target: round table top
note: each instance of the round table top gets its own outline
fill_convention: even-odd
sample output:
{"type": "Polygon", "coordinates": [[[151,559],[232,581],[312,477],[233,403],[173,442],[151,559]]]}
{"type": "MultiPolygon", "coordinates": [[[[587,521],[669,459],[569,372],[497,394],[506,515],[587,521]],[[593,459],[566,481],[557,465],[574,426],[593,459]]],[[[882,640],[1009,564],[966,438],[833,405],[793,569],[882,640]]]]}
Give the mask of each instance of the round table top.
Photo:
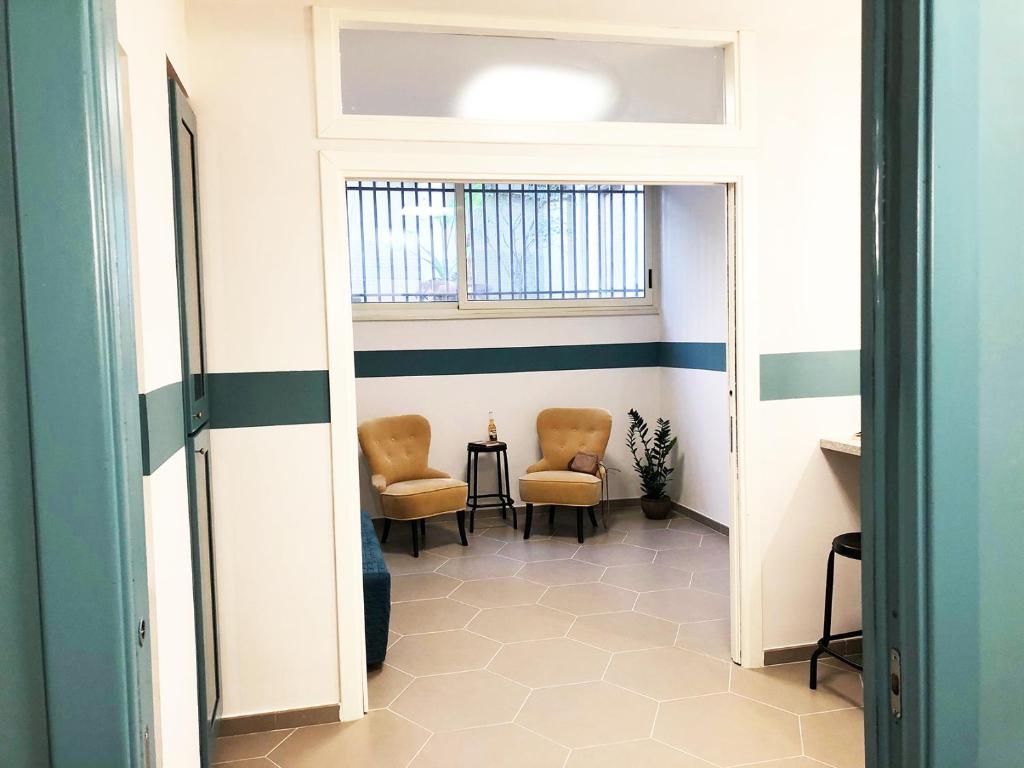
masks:
{"type": "Polygon", "coordinates": [[[507,449],[507,443],[500,441],[492,441],[487,440],[483,441],[472,441],[467,444],[467,449],[472,452],[499,452],[507,449]]]}

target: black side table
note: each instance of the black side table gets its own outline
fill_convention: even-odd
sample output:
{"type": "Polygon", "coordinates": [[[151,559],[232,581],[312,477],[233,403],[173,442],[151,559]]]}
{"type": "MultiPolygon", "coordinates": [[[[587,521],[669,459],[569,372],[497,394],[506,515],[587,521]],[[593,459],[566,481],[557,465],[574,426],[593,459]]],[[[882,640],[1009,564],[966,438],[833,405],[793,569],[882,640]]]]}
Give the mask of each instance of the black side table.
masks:
{"type": "Polygon", "coordinates": [[[507,444],[500,441],[475,441],[467,444],[467,476],[468,492],[466,509],[469,514],[469,529],[471,533],[475,530],[475,510],[501,507],[503,520],[507,518],[507,509],[511,509],[514,529],[518,528],[517,513],[510,493],[507,444]],[[497,486],[498,493],[480,494],[478,483],[479,456],[486,453],[496,453],[497,486]],[[497,501],[481,503],[480,499],[497,499],[497,501]]]}

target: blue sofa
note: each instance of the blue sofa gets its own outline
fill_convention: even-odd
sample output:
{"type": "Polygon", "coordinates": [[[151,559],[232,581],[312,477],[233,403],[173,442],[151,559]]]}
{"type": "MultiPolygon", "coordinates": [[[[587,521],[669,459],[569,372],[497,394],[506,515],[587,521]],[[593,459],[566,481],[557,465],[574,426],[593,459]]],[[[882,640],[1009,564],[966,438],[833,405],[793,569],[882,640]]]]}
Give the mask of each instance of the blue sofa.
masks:
{"type": "Polygon", "coordinates": [[[361,513],[362,527],[362,555],[366,656],[367,665],[377,665],[384,662],[387,650],[391,600],[391,576],[386,566],[372,521],[365,510],[361,513]]]}

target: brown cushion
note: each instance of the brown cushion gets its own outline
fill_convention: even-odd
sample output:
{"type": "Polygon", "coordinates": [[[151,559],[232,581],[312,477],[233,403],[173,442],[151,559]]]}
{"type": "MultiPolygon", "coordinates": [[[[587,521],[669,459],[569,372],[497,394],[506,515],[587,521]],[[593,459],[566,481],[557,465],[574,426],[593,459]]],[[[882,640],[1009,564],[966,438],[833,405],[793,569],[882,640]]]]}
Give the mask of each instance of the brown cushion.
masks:
{"type": "Polygon", "coordinates": [[[520,497],[525,503],[562,505],[569,506],[593,506],[601,502],[601,478],[592,475],[564,470],[546,470],[526,474],[519,479],[520,497]]]}
{"type": "Polygon", "coordinates": [[[429,478],[403,481],[388,485],[381,495],[382,510],[384,515],[389,518],[403,520],[415,519],[453,512],[465,509],[467,494],[467,483],[449,478],[429,478]]]}

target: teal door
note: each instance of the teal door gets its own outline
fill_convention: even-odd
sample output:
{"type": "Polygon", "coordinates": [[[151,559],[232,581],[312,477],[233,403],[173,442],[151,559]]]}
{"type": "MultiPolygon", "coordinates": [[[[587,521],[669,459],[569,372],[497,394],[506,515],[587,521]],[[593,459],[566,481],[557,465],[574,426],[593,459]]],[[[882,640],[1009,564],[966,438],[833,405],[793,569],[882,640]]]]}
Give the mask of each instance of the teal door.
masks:
{"type": "Polygon", "coordinates": [[[1024,540],[1024,177],[1024,13],[1016,0],[887,0],[868,0],[865,5],[863,163],[863,418],[866,452],[863,477],[864,531],[870,543],[864,562],[867,754],[869,766],[956,768],[1011,768],[1024,764],[1024,610],[1021,544],[1024,540]]]}
{"type": "Polygon", "coordinates": [[[5,34],[0,49],[4,63],[0,127],[0,323],[3,351],[0,373],[0,645],[1,766],[66,766],[141,767],[153,765],[150,635],[145,629],[148,605],[138,394],[118,98],[117,42],[113,0],[0,0],[5,34]],[[5,729],[26,720],[31,723],[9,743],[5,729]],[[9,642],[18,642],[10,678],[9,642]],[[37,575],[37,594],[32,611],[33,578],[37,575]],[[16,602],[6,599],[13,586],[16,602]],[[17,749],[12,759],[2,750],[17,749]]]}
{"type": "Polygon", "coordinates": [[[49,747],[46,716],[31,457],[21,289],[10,107],[6,17],[6,1],[0,3],[0,277],[0,415],[0,671],[0,766],[47,766],[49,747]]]}

